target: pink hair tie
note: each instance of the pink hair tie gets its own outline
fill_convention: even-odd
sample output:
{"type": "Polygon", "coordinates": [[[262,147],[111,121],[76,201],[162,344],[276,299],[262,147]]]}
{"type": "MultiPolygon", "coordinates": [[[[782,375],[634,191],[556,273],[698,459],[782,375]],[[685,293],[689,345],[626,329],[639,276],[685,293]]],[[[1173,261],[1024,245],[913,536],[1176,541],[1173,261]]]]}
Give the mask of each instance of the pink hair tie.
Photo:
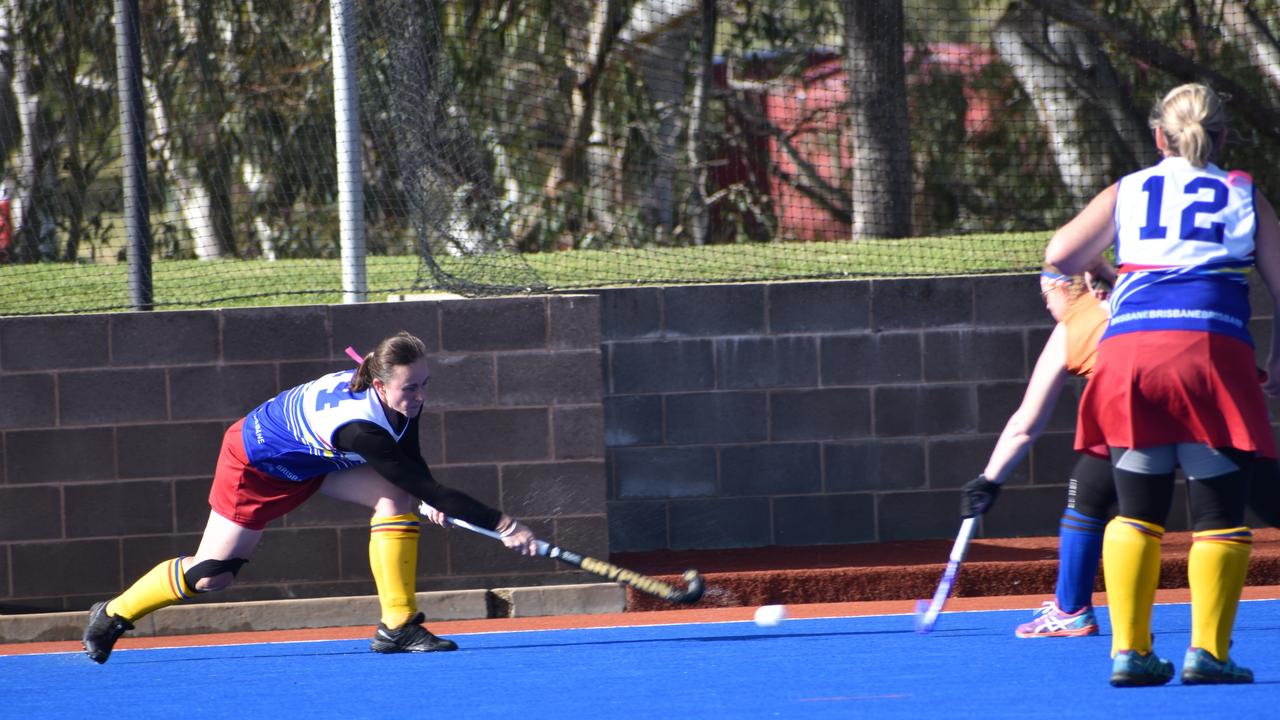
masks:
{"type": "Polygon", "coordinates": [[[1228,172],[1227,180],[1229,185],[1236,186],[1244,186],[1252,183],[1253,179],[1251,175],[1247,172],[1239,170],[1233,170],[1228,172]]]}
{"type": "Polygon", "coordinates": [[[346,354],[354,360],[357,364],[361,364],[363,361],[363,357],[358,353],[355,350],[352,346],[348,346],[345,350],[346,354]]]}

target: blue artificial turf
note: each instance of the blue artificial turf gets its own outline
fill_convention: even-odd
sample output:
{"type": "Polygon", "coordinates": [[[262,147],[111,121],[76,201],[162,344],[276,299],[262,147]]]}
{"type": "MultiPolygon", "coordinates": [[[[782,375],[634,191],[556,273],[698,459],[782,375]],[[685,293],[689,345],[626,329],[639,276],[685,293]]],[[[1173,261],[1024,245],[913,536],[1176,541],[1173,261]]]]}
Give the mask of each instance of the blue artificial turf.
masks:
{"type": "MultiPolygon", "coordinates": [[[[384,656],[368,652],[366,640],[354,640],[118,651],[101,667],[78,652],[0,657],[0,718],[23,718],[373,718],[416,717],[532,719],[537,718],[1063,718],[1136,717],[1185,718],[1270,716],[1280,695],[1280,601],[1243,602],[1236,627],[1233,657],[1257,673],[1254,686],[1180,686],[1177,680],[1162,688],[1114,689],[1109,686],[1109,628],[1102,608],[1103,635],[1089,638],[1019,640],[1012,628],[1030,615],[1027,611],[945,613],[932,635],[916,635],[909,615],[787,621],[767,630],[746,622],[455,635],[462,649],[454,653],[384,656]]],[[[1156,650],[1179,665],[1189,640],[1189,607],[1179,603],[1155,608],[1156,650]]]]}

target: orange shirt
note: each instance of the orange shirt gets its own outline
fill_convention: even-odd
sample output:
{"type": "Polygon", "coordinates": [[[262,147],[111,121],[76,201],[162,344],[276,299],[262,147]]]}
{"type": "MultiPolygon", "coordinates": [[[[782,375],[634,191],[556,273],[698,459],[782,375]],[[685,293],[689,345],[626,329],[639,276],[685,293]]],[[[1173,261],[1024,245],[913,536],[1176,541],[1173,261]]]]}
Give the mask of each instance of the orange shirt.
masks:
{"type": "Polygon", "coordinates": [[[1107,326],[1109,318],[1108,312],[1101,302],[1090,293],[1085,292],[1070,302],[1062,320],[1065,327],[1067,340],[1066,369],[1073,374],[1087,378],[1093,374],[1096,360],[1098,343],[1107,326]]]}

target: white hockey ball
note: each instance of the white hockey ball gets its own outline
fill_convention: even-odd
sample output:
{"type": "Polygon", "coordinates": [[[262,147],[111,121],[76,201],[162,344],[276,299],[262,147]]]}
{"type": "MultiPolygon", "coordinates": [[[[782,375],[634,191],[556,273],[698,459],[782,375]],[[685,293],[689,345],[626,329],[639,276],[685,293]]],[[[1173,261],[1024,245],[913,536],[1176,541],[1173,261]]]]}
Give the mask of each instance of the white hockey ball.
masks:
{"type": "Polygon", "coordinates": [[[754,618],[755,624],[760,627],[776,627],[787,618],[787,611],[784,605],[765,605],[760,607],[755,611],[754,618]]]}

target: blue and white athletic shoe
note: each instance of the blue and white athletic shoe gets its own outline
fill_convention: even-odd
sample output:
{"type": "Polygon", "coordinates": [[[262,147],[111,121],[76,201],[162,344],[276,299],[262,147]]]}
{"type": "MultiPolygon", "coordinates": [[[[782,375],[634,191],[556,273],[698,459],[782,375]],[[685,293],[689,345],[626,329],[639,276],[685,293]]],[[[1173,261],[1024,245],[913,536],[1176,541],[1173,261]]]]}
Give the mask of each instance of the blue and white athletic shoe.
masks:
{"type": "Polygon", "coordinates": [[[1181,677],[1181,682],[1188,685],[1199,684],[1248,684],[1254,681],[1253,673],[1250,669],[1239,666],[1233,660],[1220,661],[1204,649],[1192,647],[1187,650],[1181,677]]]}
{"type": "Polygon", "coordinates": [[[1131,649],[1118,652],[1113,661],[1113,669],[1109,683],[1115,687],[1134,687],[1162,685],[1168,683],[1174,675],[1174,666],[1170,661],[1156,656],[1154,652],[1144,655],[1131,649]]]}

